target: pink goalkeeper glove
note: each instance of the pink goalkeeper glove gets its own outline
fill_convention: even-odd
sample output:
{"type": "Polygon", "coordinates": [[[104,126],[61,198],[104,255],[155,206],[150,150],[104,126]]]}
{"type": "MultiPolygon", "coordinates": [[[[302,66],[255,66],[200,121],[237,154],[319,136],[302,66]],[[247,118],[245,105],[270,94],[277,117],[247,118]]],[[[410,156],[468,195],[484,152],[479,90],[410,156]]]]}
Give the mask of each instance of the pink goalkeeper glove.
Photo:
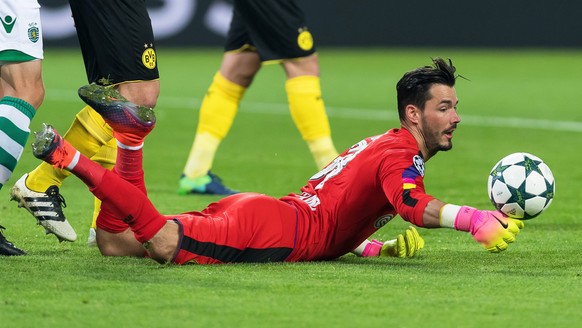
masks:
{"type": "Polygon", "coordinates": [[[476,241],[483,245],[489,252],[499,252],[508,248],[508,243],[514,242],[516,236],[525,225],[522,221],[510,218],[498,211],[478,210],[474,208],[466,206],[462,206],[457,214],[454,225],[455,229],[470,232],[476,241]]]}

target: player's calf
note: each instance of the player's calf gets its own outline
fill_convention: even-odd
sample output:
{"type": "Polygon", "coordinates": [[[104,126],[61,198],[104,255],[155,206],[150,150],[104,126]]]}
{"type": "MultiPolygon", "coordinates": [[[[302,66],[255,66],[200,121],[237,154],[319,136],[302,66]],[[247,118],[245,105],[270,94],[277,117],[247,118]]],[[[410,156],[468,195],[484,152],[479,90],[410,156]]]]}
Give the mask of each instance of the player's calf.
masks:
{"type": "Polygon", "coordinates": [[[152,108],[137,105],[127,100],[113,87],[106,87],[94,84],[90,84],[79,88],[78,93],[81,99],[101,115],[114,131],[116,139],[126,145],[131,146],[138,144],[151,132],[155,125],[156,119],[152,108]]]}

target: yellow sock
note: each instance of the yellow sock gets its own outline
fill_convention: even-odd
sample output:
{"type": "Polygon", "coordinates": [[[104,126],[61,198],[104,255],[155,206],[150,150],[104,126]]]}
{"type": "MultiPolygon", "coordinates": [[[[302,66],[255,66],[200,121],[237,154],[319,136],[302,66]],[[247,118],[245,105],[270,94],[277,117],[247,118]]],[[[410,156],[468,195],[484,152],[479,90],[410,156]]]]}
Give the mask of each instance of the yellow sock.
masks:
{"type": "Polygon", "coordinates": [[[85,106],[76,116],[76,120],[85,129],[80,129],[73,134],[72,126],[64,136],[73,146],[86,156],[91,157],[97,153],[103,145],[108,144],[116,149],[116,143],[114,142],[110,143],[113,138],[113,132],[111,128],[96,111],[89,106],[85,106]],[[87,154],[83,152],[87,150],[87,154]]]}
{"type": "MultiPolygon", "coordinates": [[[[100,150],[101,146],[108,143],[113,138],[111,129],[104,121],[101,116],[90,107],[86,106],[77,114],[75,119],[68,130],[63,137],[72,144],[75,148],[88,157],[92,157],[100,150]]],[[[27,187],[34,191],[43,192],[49,187],[53,185],[61,186],[64,179],[70,175],[68,171],[55,168],[51,165],[43,162],[30,173],[26,181],[27,187]]]]}
{"type": "Polygon", "coordinates": [[[308,146],[313,156],[316,163],[318,169],[322,169],[338,156],[338,154],[332,141],[331,137],[323,137],[318,139],[307,141],[308,146]]]}
{"type": "Polygon", "coordinates": [[[94,197],[94,208],[91,225],[90,224],[90,228],[95,229],[96,229],[96,223],[97,217],[100,211],[101,201],[101,200],[96,197],[94,197]]]}
{"type": "Polygon", "coordinates": [[[190,178],[196,178],[207,174],[211,167],[218,147],[221,140],[209,133],[197,133],[190,152],[188,160],[184,169],[184,174],[190,178]]]}
{"type": "Polygon", "coordinates": [[[206,174],[211,167],[216,152],[220,143],[226,136],[231,126],[246,88],[232,82],[223,77],[219,72],[217,72],[200,108],[199,121],[196,136],[186,164],[183,173],[190,178],[195,178],[206,174]]]}
{"type": "Polygon", "coordinates": [[[25,182],[27,188],[37,192],[45,192],[50,186],[55,185],[59,187],[61,186],[64,179],[70,175],[70,172],[66,170],[57,169],[43,161],[42,163],[29,173],[29,174],[25,182]]]}
{"type": "Polygon", "coordinates": [[[302,137],[307,143],[317,165],[320,169],[329,163],[329,162],[338,155],[331,138],[331,132],[329,122],[321,95],[320,80],[318,76],[299,76],[286,81],[286,89],[291,115],[302,137]]]}
{"type": "MultiPolygon", "coordinates": [[[[117,144],[115,139],[111,139],[107,144],[103,145],[95,155],[90,159],[93,161],[99,163],[103,167],[109,170],[112,170],[114,166],[116,161],[117,149],[117,144]]],[[[91,225],[91,228],[96,228],[96,220],[98,215],[100,211],[101,201],[95,197],[94,200],[94,207],[91,225]]]]}

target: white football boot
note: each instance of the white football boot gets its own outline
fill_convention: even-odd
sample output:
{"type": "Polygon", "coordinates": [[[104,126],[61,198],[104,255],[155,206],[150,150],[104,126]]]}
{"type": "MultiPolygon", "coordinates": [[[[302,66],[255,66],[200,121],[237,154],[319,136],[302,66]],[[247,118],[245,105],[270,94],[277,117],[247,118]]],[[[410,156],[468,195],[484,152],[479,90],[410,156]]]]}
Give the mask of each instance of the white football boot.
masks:
{"type": "Polygon", "coordinates": [[[29,174],[25,174],[17,181],[11,190],[11,200],[18,201],[18,207],[24,207],[34,216],[38,224],[44,227],[47,234],[52,233],[61,241],[67,241],[74,242],[77,238],[77,234],[64,216],[62,208],[66,207],[66,203],[62,195],[60,195],[58,187],[54,185],[49,187],[45,192],[36,192],[31,190],[27,187],[25,181],[29,174]]]}

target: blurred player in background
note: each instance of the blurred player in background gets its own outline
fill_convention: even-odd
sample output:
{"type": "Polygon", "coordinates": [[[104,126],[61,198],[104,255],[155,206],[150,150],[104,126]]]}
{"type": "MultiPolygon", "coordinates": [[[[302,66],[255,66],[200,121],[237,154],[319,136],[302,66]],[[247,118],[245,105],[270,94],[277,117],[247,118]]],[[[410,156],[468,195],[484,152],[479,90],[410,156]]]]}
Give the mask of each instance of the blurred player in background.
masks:
{"type": "MultiPolygon", "coordinates": [[[[452,149],[452,136],[461,120],[457,113],[456,70],[453,64],[437,57],[431,66],[424,66],[406,73],[397,84],[397,97],[400,128],[362,140],[342,153],[330,164],[310,178],[299,194],[290,194],[279,199],[255,193],[242,193],[226,197],[199,212],[190,212],[177,215],[161,215],[147,197],[143,180],[142,155],[143,140],[156,123],[151,109],[128,104],[124,106],[112,106],[96,91],[81,87],[80,96],[100,113],[118,135],[119,155],[118,164],[125,169],[114,173],[104,169],[81,154],[59,136],[53,128],[45,125],[42,131],[36,134],[32,149],[35,156],[51,164],[71,171],[86,183],[90,190],[117,216],[106,218],[127,224],[128,229],[122,232],[112,231],[108,243],[98,244],[103,255],[147,256],[161,263],[185,264],[190,263],[206,264],[240,262],[306,261],[335,259],[353,250],[364,257],[395,254],[384,249],[392,246],[366,239],[397,215],[417,226],[428,228],[450,228],[469,233],[490,252],[499,252],[506,249],[523,227],[523,222],[509,218],[502,213],[445,203],[426,193],[424,187],[425,162],[438,153],[452,149]]],[[[395,248],[419,250],[424,245],[420,238],[400,239],[409,246],[395,248]]],[[[98,229],[108,229],[109,223],[99,216],[98,229]]]]}
{"type": "Polygon", "coordinates": [[[306,25],[304,14],[294,0],[234,0],[233,17],[227,37],[224,55],[220,69],[215,75],[201,105],[196,135],[179,184],[178,194],[206,194],[229,195],[237,192],[224,186],[221,180],[210,171],[218,148],[230,129],[246,89],[250,86],[263,63],[280,63],[288,76],[285,84],[291,115],[302,137],[306,142],[315,160],[317,166],[320,170],[338,155],[332,140],[328,119],[321,95],[319,65],[312,36],[306,25]]]}
{"type": "MultiPolygon", "coordinates": [[[[109,0],[97,1],[69,0],[89,82],[118,89],[120,94],[133,103],[153,108],[156,104],[160,89],[159,78],[153,33],[145,2],[141,0],[109,0]]],[[[12,189],[12,198],[29,211],[44,227],[46,222],[66,220],[61,208],[65,206],[64,198],[59,194],[59,188],[70,173],[66,171],[56,169],[44,163],[20,178],[12,189]]],[[[64,137],[81,152],[107,169],[113,168],[116,160],[116,143],[111,129],[90,106],[85,106],[76,116],[64,137]]],[[[49,230],[61,240],[73,241],[78,237],[73,229],[49,230]]],[[[100,207],[100,202],[96,199],[92,225],[88,242],[95,244],[94,226],[100,207]]]]}
{"type": "MultiPolygon", "coordinates": [[[[43,42],[40,15],[40,6],[36,0],[0,0],[0,18],[2,25],[0,29],[0,189],[4,186],[11,176],[20,158],[30,132],[29,127],[31,121],[43,101],[45,92],[42,77],[43,42]]],[[[0,255],[23,255],[26,253],[12,244],[2,234],[3,226],[0,226],[0,255]]]]}

